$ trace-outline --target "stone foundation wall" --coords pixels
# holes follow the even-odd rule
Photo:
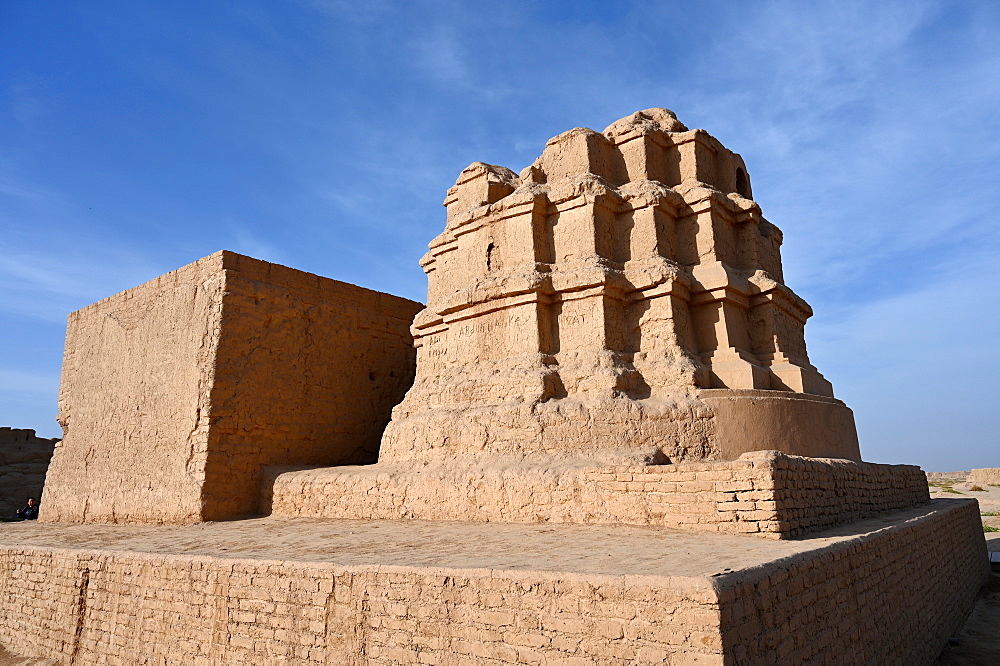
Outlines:
[[[975,502],[941,499],[935,507],[902,520],[780,560],[714,577],[627,576],[487,569],[442,569],[393,566],[344,567],[331,564],[7,546],[0,549],[0,637],[13,652],[81,664],[185,663],[352,664],[748,664],[752,663],[929,664],[964,619],[988,571]]]
[[[17,510],[24,507],[28,497],[41,498],[47,470],[56,444],[59,440],[36,437],[34,430],[0,427],[0,519],[12,519]]]
[[[770,538],[785,538],[930,500],[924,473],[916,466],[861,463],[843,460],[803,458],[770,452],[754,452],[734,461],[614,468],[518,467],[464,469],[458,466],[440,467],[370,466],[289,471],[276,468],[267,471],[262,492],[262,514],[357,519],[405,519],[632,524],[733,533],[748,533]]]

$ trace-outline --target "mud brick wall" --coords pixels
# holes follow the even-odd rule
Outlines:
[[[381,432],[412,380],[415,362],[409,325],[420,304],[228,252],[221,252],[70,314],[60,396],[60,421],[66,434],[53,459],[40,518],[44,521],[111,522],[191,522],[235,517],[255,511],[263,464],[335,464],[374,461]]]
[[[57,440],[37,437],[34,430],[0,427],[0,519],[13,519],[17,510],[24,507],[28,497],[41,498],[46,474]]]
[[[740,510],[739,503],[753,500],[758,511],[768,511],[773,504],[777,519],[775,524],[761,524],[762,530],[778,532],[785,536],[795,536],[805,532],[851,522],[928,501],[930,497],[925,475],[919,467],[910,465],[890,465],[763,454],[764,467],[771,470],[771,480],[754,481],[753,491],[747,492],[743,483],[736,482],[735,504],[727,508],[720,504],[720,510]]]
[[[69,314],[59,399],[59,421],[65,435],[52,460],[39,520],[88,521],[153,521],[176,522],[196,520],[200,513],[212,380],[211,364],[218,347],[220,316],[225,290],[222,255],[214,255]]]
[[[198,666],[219,663],[318,664],[499,664],[522,663],[626,665],[661,663],[673,655],[677,663],[721,664],[718,608],[709,579],[583,575],[509,571],[422,569],[402,567],[343,568],[334,565],[46,549],[0,549],[0,634],[12,652],[86,664],[184,663]]]
[[[728,664],[874,664],[906,666],[933,663],[950,637],[958,632],[988,574],[985,543],[978,521],[978,504],[974,501],[950,500],[948,507],[918,522],[902,522],[887,529],[811,553],[795,555],[760,568],[717,578],[723,640]]]
[[[12,652],[82,664],[186,663],[351,664],[753,664],[758,663],[929,664],[969,611],[989,567],[975,501],[938,500],[935,509],[886,526],[755,567],[713,577],[625,576],[481,569],[477,570],[383,566],[343,567],[331,564],[23,547],[0,547],[0,636]]]
[[[981,468],[971,470],[967,477],[966,482],[971,483],[985,485],[996,485],[1000,484],[1000,468]]]
[[[220,344],[214,367],[215,379],[211,397],[213,414],[207,449],[204,519],[219,519],[256,512],[259,489],[263,465],[286,464],[338,465],[376,462],[382,433],[391,416],[392,407],[401,401],[412,383],[415,370],[415,353],[409,327],[422,304],[232,253],[224,253],[227,296],[223,302]]]
[[[262,490],[262,512],[274,515],[369,519],[416,519],[521,522],[619,523],[745,534],[781,539],[929,501],[928,487],[922,471],[916,466],[858,463],[844,460],[804,458],[769,452],[752,452],[735,461],[595,469],[540,467],[475,468],[428,466],[414,470],[401,465],[294,471],[268,470]]]

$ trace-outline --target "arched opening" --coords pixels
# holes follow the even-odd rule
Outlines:
[[[737,167],[736,172],[736,191],[742,196],[748,198],[752,198],[748,177],[746,173],[742,167]]]

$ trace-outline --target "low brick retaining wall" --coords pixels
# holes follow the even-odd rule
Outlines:
[[[726,664],[868,664],[908,666],[933,663],[951,635],[958,633],[989,573],[985,545],[976,502],[961,502],[948,509],[894,525],[890,528],[814,551],[803,553],[725,577],[717,584]]]
[[[573,572],[383,566],[339,566],[335,564],[15,546],[0,546],[0,641],[12,652],[78,664],[212,664],[216,663],[373,664],[660,664],[854,663],[929,664],[964,619],[986,575],[985,548],[974,501],[942,500],[842,535],[826,533],[817,547],[747,569],[715,576],[605,575]]]
[[[581,524],[632,524],[731,533],[748,533],[770,538],[788,538],[805,532],[857,520],[930,500],[924,473],[916,466],[861,463],[846,460],[805,458],[770,452],[753,452],[733,461],[616,468],[521,467],[465,469],[455,466],[410,467],[382,465],[294,470],[273,467],[266,471],[260,512],[271,515],[359,519],[421,519],[502,522],[569,522]]]
[[[0,554],[3,575],[0,609],[0,638],[15,653],[43,656],[77,664],[334,664],[385,664],[554,663],[577,656],[577,663],[660,663],[671,655],[688,655],[693,663],[721,663],[717,608],[710,579],[577,575],[570,573],[427,569],[407,567],[340,567],[334,564],[241,560],[108,552],[6,548]]]

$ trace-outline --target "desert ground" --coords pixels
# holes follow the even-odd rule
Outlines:
[[[987,589],[966,622],[961,633],[956,637],[957,643],[948,646],[937,661],[937,666],[980,666],[988,664],[1000,664],[1000,565],[994,564]],[[929,482],[932,499],[945,498],[972,497],[978,500],[984,526],[997,528],[998,532],[989,532],[985,534],[988,552],[1000,552],[1000,485],[976,485],[965,482],[965,472],[930,474]]]

